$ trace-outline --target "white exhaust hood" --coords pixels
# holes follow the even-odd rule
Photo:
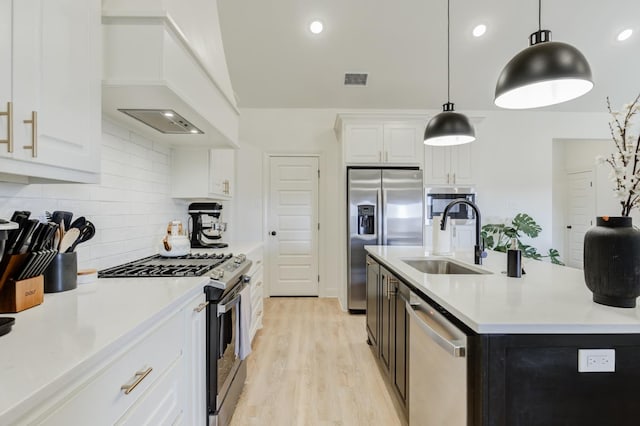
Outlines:
[[[194,48],[173,19],[163,11],[129,13],[120,9],[109,10],[103,9],[103,86],[102,97],[103,113],[127,127],[150,138],[179,146],[192,145],[238,148],[239,112],[233,97],[224,54],[219,66],[212,70],[211,57],[205,58]],[[218,38],[212,41],[210,35],[199,47],[223,50],[218,28],[212,32],[209,20],[209,32]],[[191,28],[191,34],[199,35]]]

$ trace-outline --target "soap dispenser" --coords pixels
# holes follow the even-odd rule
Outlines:
[[[519,278],[522,274],[521,251],[517,247],[517,241],[514,237],[511,241],[511,247],[507,251],[507,277],[515,277]]]

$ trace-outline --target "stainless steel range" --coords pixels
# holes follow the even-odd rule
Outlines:
[[[207,410],[209,425],[221,426],[228,424],[236,405],[246,377],[246,363],[238,356],[237,335],[248,329],[248,324],[243,328],[240,323],[240,314],[241,292],[249,283],[248,277],[244,275],[250,268],[252,262],[243,254],[235,255],[230,254],[191,254],[184,256],[167,258],[157,255],[147,257],[121,265],[99,271],[99,278],[136,278],[209,276],[209,283],[203,287],[207,302],[206,343]]]

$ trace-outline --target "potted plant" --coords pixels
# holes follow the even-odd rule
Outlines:
[[[521,239],[523,234],[531,238],[536,238],[542,230],[541,226],[530,216],[524,213],[518,213],[511,221],[511,223],[499,224],[487,224],[482,227],[482,237],[486,248],[502,252],[507,252],[514,238],[517,242],[517,247],[522,253],[524,257],[540,260],[547,257],[553,264],[564,265],[561,261],[559,251],[551,247],[546,255],[539,253],[537,249],[530,245],[523,243]]]
[[[630,104],[624,105],[621,111],[613,111],[607,97],[607,108],[612,118],[609,123],[612,138],[616,151],[605,157],[597,157],[597,163],[611,166],[610,178],[614,185],[614,194],[620,200],[621,216],[602,216],[596,218],[596,226],[589,229],[584,237],[584,273],[586,285],[593,293],[594,302],[610,306],[632,308],[636,306],[636,299],[640,294],[640,230],[633,227],[630,215],[633,210],[640,207],[640,138],[632,133],[634,118],[640,110],[640,95]]]

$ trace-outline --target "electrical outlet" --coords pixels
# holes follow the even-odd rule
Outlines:
[[[615,372],[615,349],[578,349],[578,372]]]

